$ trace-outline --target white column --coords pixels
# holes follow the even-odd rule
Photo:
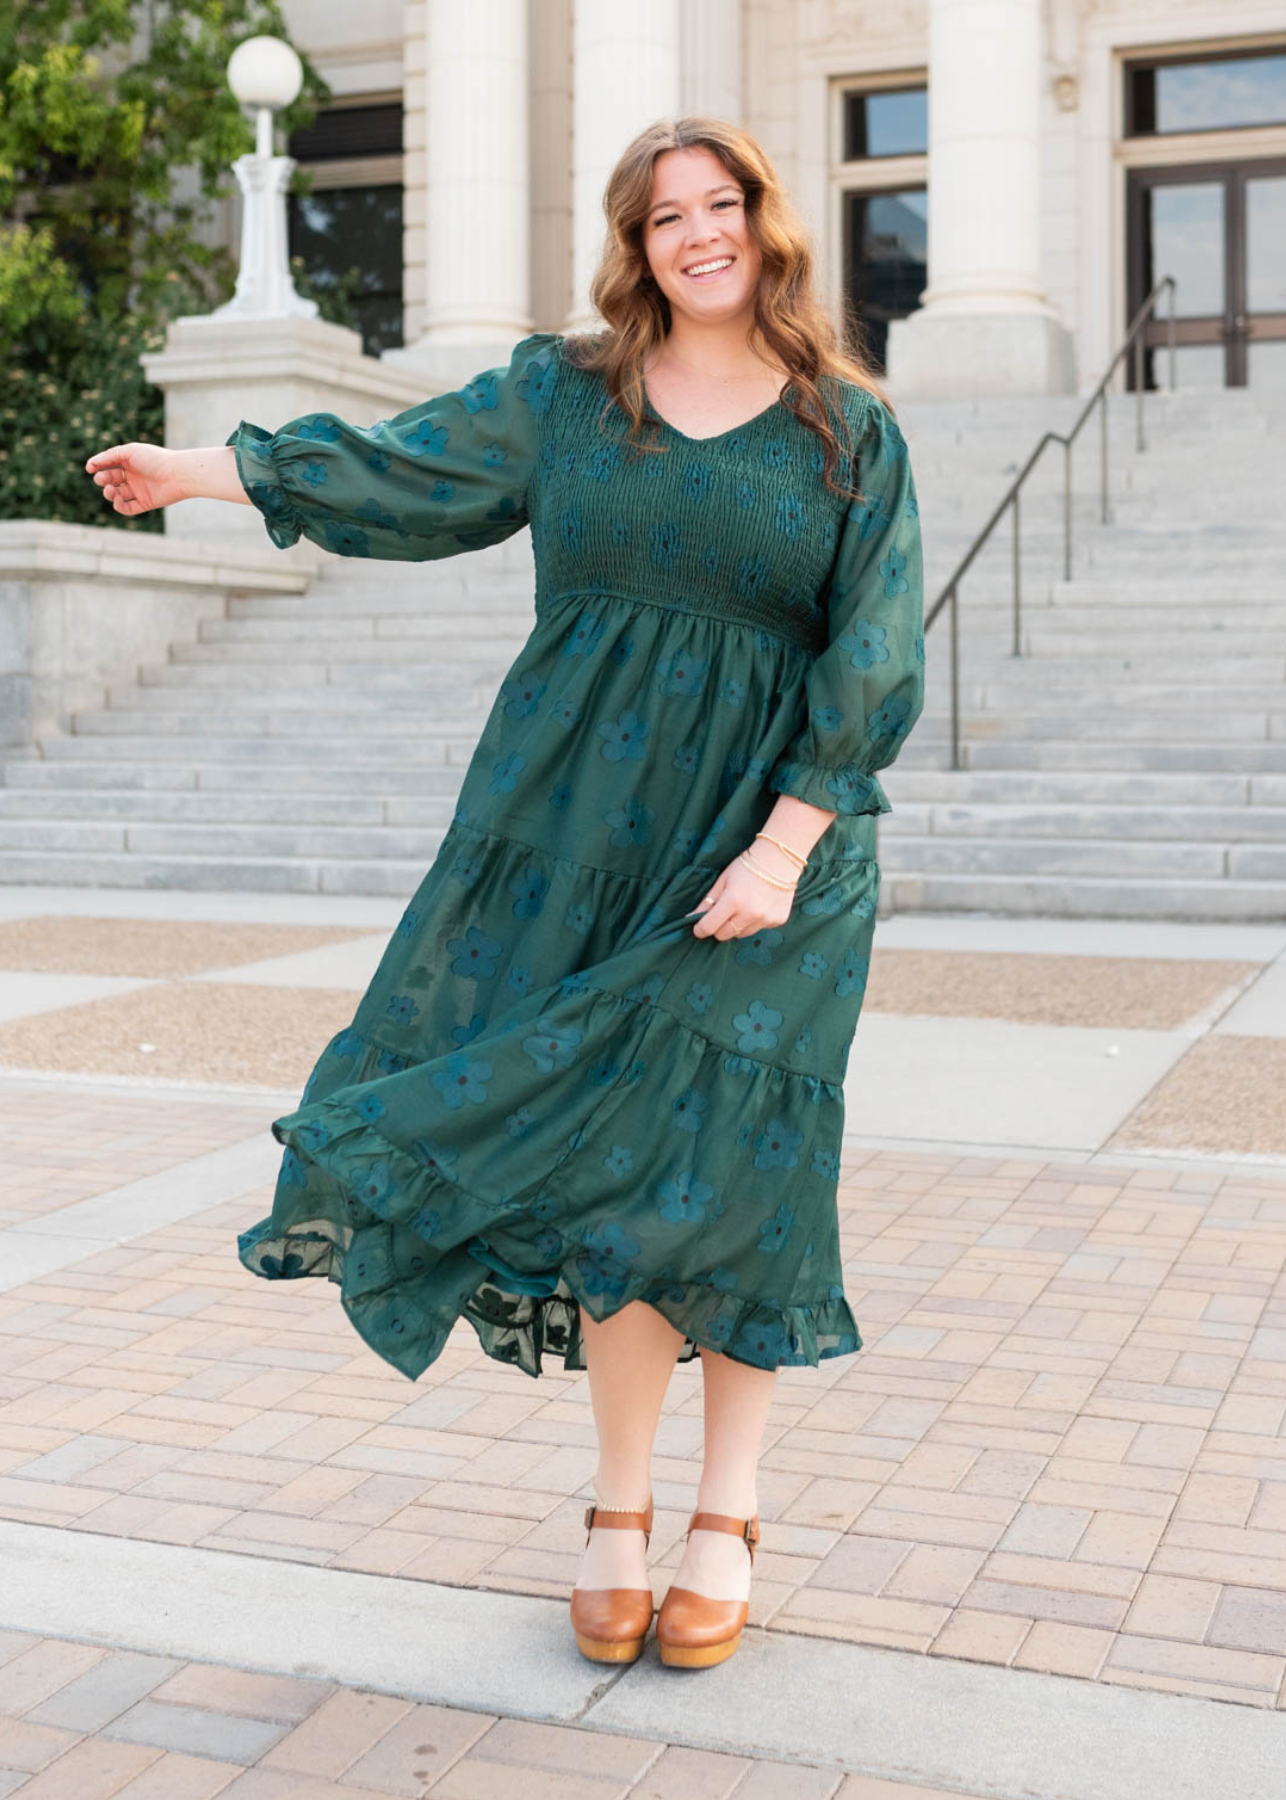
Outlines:
[[[684,114],[705,114],[739,123],[744,120],[744,61],[743,0],[682,0],[681,30],[682,42],[681,106]]]
[[[413,344],[384,353],[390,363],[419,366],[450,379],[464,379],[483,367],[506,360],[514,343],[533,328],[530,306],[529,97],[527,0],[427,0],[427,59],[424,89],[425,253],[423,331]]]
[[[588,287],[601,255],[606,226],[601,202],[609,173],[629,141],[647,125],[661,118],[677,118],[681,107],[681,0],[575,0],[573,35],[573,257],[572,301],[566,329],[577,330],[593,323]]]
[[[1044,294],[1040,277],[1040,153],[1041,105],[1045,85],[1039,0],[931,0],[929,24],[929,125],[928,282],[918,311],[889,326],[888,377],[893,399],[1068,391],[1074,386],[1071,338]]]

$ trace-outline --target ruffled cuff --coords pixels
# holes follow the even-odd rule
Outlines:
[[[775,764],[768,777],[767,785],[772,791],[787,794],[823,809],[844,815],[881,814],[892,812],[892,808],[878,779],[852,765],[833,767],[782,759]]]
[[[292,548],[302,534],[302,525],[295,513],[291,500],[280,480],[271,452],[272,434],[243,420],[226,441],[225,447],[233,447],[239,477],[248,497],[260,512],[272,542],[280,549]]]

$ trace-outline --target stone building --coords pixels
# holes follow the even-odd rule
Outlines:
[[[292,245],[314,269],[360,264],[365,348],[436,371],[471,372],[500,357],[525,330],[582,326],[601,232],[605,174],[632,132],[655,117],[703,110],[744,121],[763,141],[814,233],[831,298],[857,308],[869,352],[900,398],[1088,390],[1151,284],[1167,272],[1177,278],[1179,385],[1286,389],[1286,5],[1277,0],[554,0],[285,0],[292,31],[325,73],[335,100],[290,147],[315,178],[311,196],[292,201]]]

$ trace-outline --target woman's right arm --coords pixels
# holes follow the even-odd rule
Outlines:
[[[233,448],[219,446],[177,451],[146,443],[128,443],[98,452],[87,461],[86,468],[118,514],[133,516],[187,499],[208,498],[253,505],[239,477]]]

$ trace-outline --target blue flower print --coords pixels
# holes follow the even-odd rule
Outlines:
[[[449,428],[434,421],[431,416],[426,415],[417,421],[404,438],[403,445],[408,454],[416,456],[428,454],[437,455],[443,451],[449,439]]]
[[[834,519],[829,518],[824,521],[821,534],[821,541],[823,549],[827,551],[833,550],[839,537],[836,523]]]
[[[855,813],[873,809],[871,803],[879,799],[875,779],[853,769],[845,768],[836,771],[828,777],[826,785],[829,792],[836,796],[837,804],[836,810],[848,813]]]
[[[567,974],[561,978],[558,984],[561,993],[567,996],[583,993],[587,990],[589,983],[589,976],[587,971],[582,970]]]
[[[610,762],[625,760],[640,760],[644,758],[646,741],[650,730],[648,723],[632,710],[627,710],[616,720],[604,720],[599,723],[598,730],[605,740],[600,746],[601,755]]]
[[[611,1151],[604,1159],[604,1166],[609,1174],[617,1180],[634,1169],[634,1159],[629,1149],[623,1146],[613,1145]]]
[[[516,1110],[505,1118],[505,1126],[511,1137],[519,1138],[527,1135],[534,1121],[534,1115],[529,1108],[524,1106]]]
[[[335,1038],[331,1046],[332,1053],[337,1056],[350,1059],[362,1053],[366,1046],[363,1037],[351,1026],[341,1031]]]
[[[568,635],[563,648],[563,654],[570,656],[590,654],[597,646],[605,627],[604,623],[591,610],[582,614]]]
[[[776,1117],[769,1120],[764,1128],[754,1139],[755,1149],[754,1166],[759,1169],[794,1168],[799,1164],[798,1149],[803,1140],[803,1133],[791,1131],[781,1118]]]
[[[561,1212],[562,1203],[558,1197],[550,1193],[544,1193],[532,1202],[531,1209],[533,1216],[545,1220],[550,1220],[556,1217]]]
[[[435,482],[430,494],[432,500],[441,503],[449,502],[454,496],[456,491],[454,483],[444,478],[439,478]]]
[[[307,1177],[304,1163],[293,1149],[287,1147],[282,1158],[279,1179],[284,1186],[301,1188],[305,1186]]]
[[[475,925],[469,925],[463,938],[448,938],[447,948],[453,958],[451,973],[462,978],[485,979],[495,975],[495,961],[505,946],[499,941],[491,938]]]
[[[572,931],[581,936],[587,935],[594,923],[594,913],[582,902],[575,902],[569,908],[565,916],[564,922]]]
[[[655,811],[636,796],[631,795],[622,808],[614,809],[603,815],[604,822],[613,828],[609,840],[614,847],[646,846],[651,840],[651,825],[655,817]]]
[[[787,466],[792,460],[792,452],[789,443],[782,439],[771,439],[766,441],[761,450],[761,463],[771,469],[778,469]]]
[[[828,959],[818,951],[811,950],[805,952],[802,956],[798,966],[800,972],[816,981],[820,981],[828,966]]]
[[[383,1160],[370,1163],[364,1172],[354,1183],[354,1193],[361,1202],[369,1207],[376,1208],[389,1197],[395,1186],[389,1163]]]
[[[682,1171],[658,1185],[656,1191],[659,1197],[658,1210],[662,1218],[671,1223],[702,1223],[706,1217],[706,1211],[714,1193],[713,1185],[696,1178],[694,1170]]]
[[[840,1161],[838,1152],[833,1149],[816,1149],[813,1154],[811,1168],[813,1172],[829,1182],[837,1182],[839,1173]]]
[[[498,398],[497,377],[493,372],[476,378],[460,390],[460,398],[467,412],[474,414],[483,409],[495,410]]]
[[[596,1060],[591,1066],[589,1072],[589,1079],[594,1086],[610,1086],[617,1078],[619,1074],[619,1066],[609,1058],[604,1057]]]
[[[739,456],[745,453],[748,446],[748,440],[744,433],[739,431],[724,441],[723,449],[730,454]]]
[[[837,640],[838,644],[850,653],[849,660],[854,668],[864,670],[889,661],[890,653],[886,642],[887,632],[884,626],[860,618],[855,620],[852,630],[844,632]]]
[[[367,458],[368,466],[376,472],[382,473],[390,467],[391,459],[387,452],[377,448],[372,450]]]
[[[365,532],[356,527],[327,518],[322,521],[326,548],[339,555],[364,557],[369,555],[369,540]]]
[[[735,581],[736,591],[743,598],[754,598],[761,592],[769,572],[769,565],[764,557],[743,557],[738,564]]]
[[[572,700],[565,698],[555,705],[551,712],[550,717],[563,728],[568,729],[580,720],[583,711],[580,706]]]
[[[884,496],[875,496],[853,505],[847,516],[858,524],[859,541],[864,541],[892,521]]]
[[[685,996],[687,1004],[700,1016],[705,1016],[714,997],[714,991],[710,983],[693,983]]]
[[[632,985],[625,990],[623,997],[626,1001],[643,1005],[655,1005],[659,999],[664,987],[664,978],[658,973],[654,973],[642,982]]]
[[[695,1134],[701,1130],[708,1102],[705,1094],[696,1088],[690,1086],[674,1100],[672,1108],[672,1123],[675,1128]]]
[[[613,543],[621,547],[627,546],[631,538],[630,526],[626,520],[619,518],[615,518],[609,524],[609,535]]]
[[[386,1111],[383,1101],[376,1094],[365,1094],[354,1103],[354,1110],[366,1123],[372,1123],[382,1117]]]
[[[329,1128],[323,1121],[309,1121],[298,1127],[298,1135],[305,1150],[311,1152],[325,1147],[331,1142],[331,1133]]]
[[[784,933],[779,928],[766,927],[741,940],[738,946],[735,960],[740,963],[767,965],[773,961],[773,947],[783,941]]]
[[[776,527],[789,541],[793,542],[803,535],[807,525],[807,513],[803,503],[798,497],[783,495],[778,498],[776,512]]]
[[[652,560],[661,567],[670,567],[677,561],[681,548],[681,536],[677,525],[672,521],[666,521],[653,526],[650,535],[650,552]]]
[[[311,486],[315,488],[325,483],[328,478],[328,470],[323,462],[312,460],[303,465],[301,473],[304,480]]]
[[[558,377],[558,363],[556,358],[542,359],[539,353],[528,360],[524,373],[515,385],[515,391],[530,407],[534,414],[545,413],[551,404]]]
[[[454,1166],[458,1159],[458,1150],[453,1147],[439,1147],[429,1140],[421,1138],[414,1141],[411,1146],[411,1153],[432,1173],[454,1181]]]
[[[743,1324],[732,1346],[732,1353],[741,1359],[766,1368],[774,1368],[784,1361],[789,1363],[798,1351],[799,1341],[788,1333],[784,1323],[780,1321],[748,1322]],[[803,1360],[801,1355],[795,1360]]]
[[[571,474],[575,468],[576,462],[576,455],[575,451],[569,450],[563,453],[561,464],[564,474]]]
[[[692,857],[695,853],[698,837],[697,830],[690,828],[686,828],[674,834],[673,845],[676,855],[685,859]]]
[[[700,858],[713,856],[718,850],[719,840],[726,825],[726,819],[722,810],[712,822],[695,853]]]
[[[485,446],[482,455],[483,466],[490,468],[502,466],[507,459],[507,451],[499,444],[492,442]]]
[[[718,546],[710,545],[702,553],[702,564],[708,574],[717,575],[720,566],[721,554]]]
[[[663,453],[648,455],[641,468],[641,475],[645,478],[651,480],[659,479],[662,475],[666,466]]]
[[[888,696],[882,706],[870,715],[867,722],[868,736],[871,740],[896,739],[906,734],[908,727],[907,721],[910,710],[910,701],[897,696]]]
[[[494,766],[489,788],[490,793],[511,793],[516,789],[518,773],[525,767],[526,758],[516,751]]]
[[[565,1240],[560,1232],[552,1226],[547,1226],[537,1233],[533,1241],[538,1255],[546,1262],[555,1262],[560,1256],[563,1250]]]
[[[706,1333],[713,1348],[719,1348],[727,1344],[732,1334],[734,1320],[731,1314],[720,1313],[713,1316],[706,1323]]]
[[[695,503],[701,503],[708,499],[714,485],[712,472],[707,464],[691,464],[685,469],[682,481],[682,488],[686,497]]]
[[[657,688],[666,697],[696,697],[702,693],[709,665],[708,660],[694,658],[689,652],[679,651],[669,657],[661,659],[657,665]]]
[[[696,745],[684,744],[676,748],[672,760],[672,766],[677,770],[688,775],[695,775],[700,765],[700,752]]]
[[[391,531],[397,535],[404,537],[406,533],[397,517],[383,508],[375,498],[368,496],[357,514],[367,524],[376,529]]]
[[[591,1295],[606,1294],[619,1298],[625,1291],[629,1264],[640,1252],[641,1247],[638,1241],[627,1234],[619,1223],[613,1220],[597,1227],[586,1228],[582,1233],[583,1249],[576,1260],[587,1290]]]
[[[837,882],[803,903],[802,911],[811,916],[835,916],[840,912],[843,900],[841,887]]]
[[[618,639],[611,652],[612,660],[619,665],[626,663],[634,653],[635,646],[632,639],[627,635]]]
[[[572,789],[568,783],[564,782],[556,785],[551,791],[549,797],[549,804],[558,812],[565,811],[571,803],[572,797]]]
[[[404,911],[399,921],[397,929],[399,935],[405,938],[412,938],[420,926],[420,913],[413,908],[407,907]]]
[[[850,915],[867,922],[874,917],[876,909],[876,902],[871,896],[863,894],[849,909]]]
[[[780,1250],[787,1241],[794,1218],[794,1210],[788,1203],[783,1201],[773,1216],[764,1220],[760,1226],[759,1239],[757,1247],[760,1251],[773,1255]]]
[[[731,1292],[736,1290],[738,1283],[736,1272],[726,1265],[719,1265],[710,1274],[710,1284],[723,1292]]]
[[[756,491],[753,485],[743,481],[736,486],[736,498],[738,506],[747,510],[753,509],[756,504]]]
[[[534,671],[528,670],[507,679],[502,684],[501,693],[506,696],[505,713],[510,718],[527,717],[535,713],[546,688],[546,683]]]
[[[738,679],[734,677],[728,677],[720,684],[719,697],[725,700],[732,705],[741,706],[745,699],[747,691],[744,684]]]
[[[864,991],[869,971],[869,957],[862,957],[852,948],[845,952],[833,991],[840,996]]]
[[[298,427],[295,435],[306,441],[335,442],[339,437],[339,430],[334,414],[318,414],[302,422]]]
[[[512,910],[515,916],[521,918],[535,917],[542,909],[550,885],[548,877],[533,863],[529,863],[509,882],[509,892],[516,896]]]
[[[745,1012],[734,1015],[733,1026],[738,1031],[737,1050],[744,1052],[773,1049],[778,1043],[777,1028],[781,1026],[784,1015],[761,1000],[753,1000]]]
[[[547,484],[555,472],[556,466],[556,450],[552,441],[546,440],[540,446],[540,471],[542,484]]]
[[[578,505],[572,505],[562,510],[559,516],[560,537],[563,545],[569,552],[579,553],[583,545],[584,533],[584,523],[582,511]]]
[[[477,1104],[483,1104],[487,1097],[486,1085],[493,1075],[493,1066],[485,1060],[469,1058],[467,1052],[462,1050],[449,1053],[446,1058],[446,1068],[433,1074],[433,1084],[440,1092],[446,1105],[454,1111],[466,1102]]]
[[[625,1080],[627,1085],[634,1085],[646,1073],[647,1063],[644,1058],[635,1058],[626,1074]]]
[[[280,1258],[267,1254],[261,1255],[258,1260],[259,1271],[268,1279],[291,1279],[301,1276],[304,1271],[304,1259],[298,1252],[288,1252]]]
[[[480,876],[484,865],[481,856],[475,851],[466,851],[457,858],[450,871],[452,877],[466,886],[472,886]]]
[[[821,732],[828,733],[838,730],[843,722],[843,715],[839,708],[833,705],[825,705],[813,708],[811,716],[815,728]]]
[[[620,445],[610,444],[599,447],[590,458],[586,472],[590,478],[603,482],[611,480],[620,465],[621,455]]]
[[[739,1128],[735,1140],[736,1146],[741,1149],[745,1149],[749,1144],[753,1129],[749,1123],[743,1123]]]
[[[891,465],[906,453],[906,440],[894,418],[886,414],[883,424],[883,436],[886,465]]]
[[[542,1073],[551,1073],[557,1068],[569,1068],[574,1060],[576,1048],[582,1040],[582,1033],[574,1026],[558,1024],[546,1014],[536,1020],[533,1032],[524,1038],[522,1047]]]
[[[482,1013],[478,1012],[473,1014],[468,1024],[455,1026],[452,1030],[452,1039],[459,1046],[463,1047],[479,1035],[486,1026],[486,1018]]]
[[[408,1025],[419,1012],[419,1007],[413,999],[404,995],[396,995],[390,998],[386,1010],[386,1015],[399,1025]]]
[[[890,546],[887,555],[878,565],[879,572],[884,578],[884,596],[890,599],[907,592],[910,586],[903,573],[906,566],[906,556],[895,546]]]

